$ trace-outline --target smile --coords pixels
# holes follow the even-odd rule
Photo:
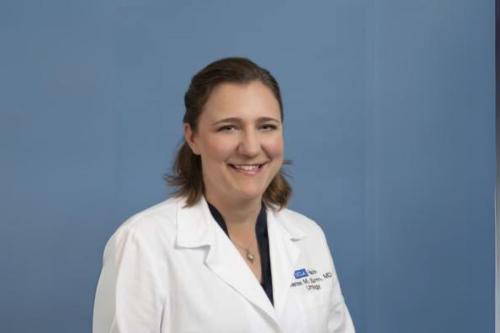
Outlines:
[[[258,173],[267,163],[263,163],[261,164],[229,164],[230,167],[235,170],[241,173],[248,175],[254,175]]]

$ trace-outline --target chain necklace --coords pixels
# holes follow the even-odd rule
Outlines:
[[[243,250],[245,252],[245,256],[248,261],[252,264],[253,264],[255,259],[255,255],[252,253],[251,253],[249,248],[245,247],[242,246],[238,244],[233,240],[231,238],[231,240],[235,246],[236,245],[239,248]]]

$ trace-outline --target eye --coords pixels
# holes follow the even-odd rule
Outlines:
[[[234,125],[226,125],[219,127],[217,130],[217,132],[231,132],[236,130],[238,128]]]
[[[261,130],[266,131],[273,131],[277,129],[277,126],[273,124],[263,124],[260,128]]]

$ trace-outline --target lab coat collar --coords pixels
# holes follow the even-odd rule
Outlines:
[[[206,245],[212,245],[215,239],[214,234],[214,220],[209,210],[208,204],[203,196],[196,204],[190,207],[186,207],[186,202],[182,199],[178,199],[177,218],[177,245],[181,247],[200,247]],[[278,221],[284,219],[279,217],[279,210],[275,207],[267,207],[268,225],[270,220],[276,225],[281,236],[292,241],[296,241],[306,237],[306,233],[302,230],[285,221]],[[184,221],[181,223],[178,221]]]
[[[289,220],[284,214],[280,214],[280,211],[275,207],[271,207],[267,209],[268,223],[271,219],[272,224],[276,224],[282,237],[294,241],[300,240],[306,237],[307,235],[305,231],[298,227],[293,225]]]
[[[231,241],[213,218],[206,201],[203,197],[199,202],[190,207],[185,207],[185,200],[179,200],[177,214],[177,234],[176,243],[178,248],[193,248],[207,246],[207,252],[205,263],[212,271],[255,306],[261,310],[276,327],[279,332],[278,316],[286,302],[286,295],[292,281],[294,270],[294,265],[300,253],[299,247],[294,243],[307,236],[302,230],[293,226],[284,219],[279,217],[278,211],[271,207],[267,208],[268,218],[268,229],[273,286],[274,308],[263,289]]]
[[[213,245],[215,241],[214,228],[212,221],[213,219],[210,213],[206,200],[203,198],[194,205],[187,208],[185,199],[179,199],[177,210],[177,233],[176,244],[178,247],[193,248],[209,245]]]

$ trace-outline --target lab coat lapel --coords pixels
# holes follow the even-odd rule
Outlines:
[[[191,207],[179,207],[177,226],[178,230],[177,239],[177,245],[183,247],[198,247],[207,246],[207,255],[204,263],[221,279],[262,311],[277,325],[277,322],[274,309],[263,289],[244,260],[224,232],[217,224],[210,213],[208,206],[203,197],[198,203]]]
[[[268,230],[270,250],[270,254],[273,288],[274,304],[277,314],[281,313],[286,303],[287,294],[293,281],[294,275],[295,264],[300,254],[300,249],[296,243],[306,235],[299,229],[293,226],[289,223],[276,211],[272,209],[268,209]]]
[[[207,257],[206,263],[210,269],[216,273],[219,277],[232,287],[249,301],[259,308],[273,320],[276,321],[274,309],[263,289],[240,254],[227,237],[223,231],[219,229],[216,238],[216,245],[212,247]]]

